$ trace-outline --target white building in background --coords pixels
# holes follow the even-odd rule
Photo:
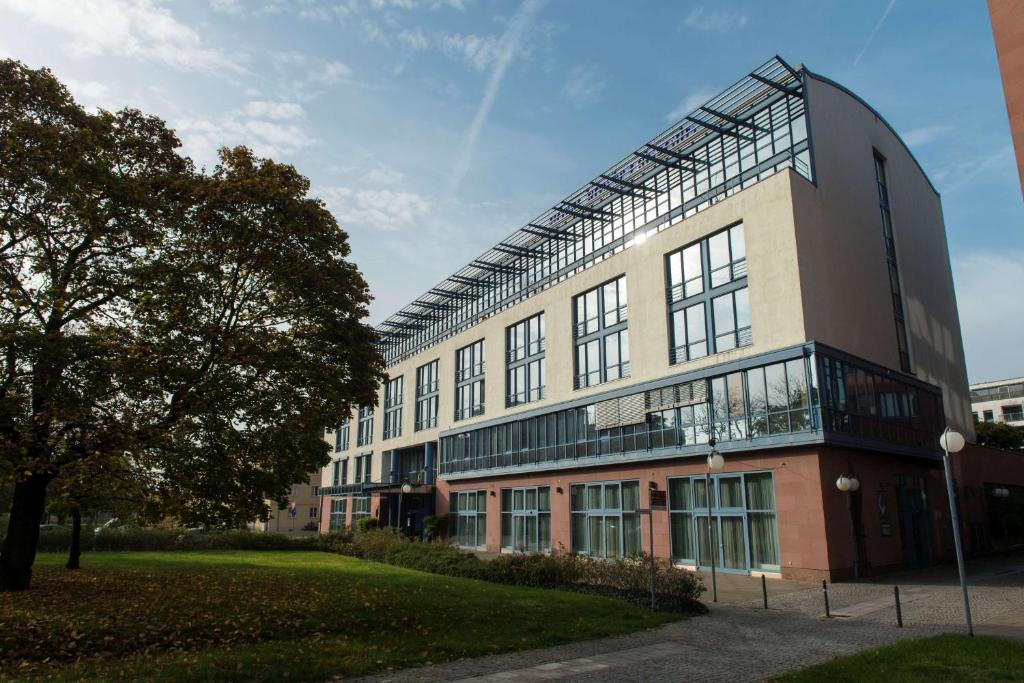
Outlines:
[[[981,422],[1000,422],[1009,424],[1013,426],[1024,426],[1024,377],[1017,377],[1008,379],[978,383],[970,385],[970,397],[975,420]]]

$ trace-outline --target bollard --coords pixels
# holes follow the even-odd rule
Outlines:
[[[825,610],[825,614],[826,618],[830,618],[830,610],[828,592],[826,580],[822,580],[822,589],[824,597]]]
[[[763,597],[763,606],[766,611],[768,608],[768,596],[767,592],[766,579],[764,574],[762,574],[761,578]]]
[[[898,586],[894,586],[894,593],[896,613],[897,623],[898,627],[903,628],[903,623],[899,590]]]

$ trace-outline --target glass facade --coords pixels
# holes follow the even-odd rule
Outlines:
[[[416,400],[415,431],[435,428],[437,424],[439,397],[439,360],[435,360],[417,368],[416,373]]]
[[[506,406],[512,406],[544,399],[546,387],[545,330],[545,318],[543,312],[506,328]]]
[[[335,441],[334,448],[335,452],[340,452],[348,449],[350,438],[350,418],[345,418],[335,433]]]
[[[639,506],[639,481],[615,481],[570,485],[570,505],[571,517],[570,524],[571,548],[573,552],[600,558],[615,558],[632,556],[642,551]]]
[[[574,388],[583,388],[629,376],[628,303],[626,277],[622,276],[575,297],[573,305],[574,312],[575,374]]]
[[[773,478],[770,472],[753,473],[718,474],[711,476],[711,531],[716,567],[728,570],[745,570],[780,571],[779,549]],[[670,539],[672,561],[681,564],[710,566],[712,556],[708,544],[708,504],[706,479],[702,476],[669,478]]]
[[[485,368],[484,345],[483,339],[460,349],[456,353],[456,373],[455,377],[456,387],[455,414],[453,418],[457,421],[483,414],[485,409],[484,399],[484,376]]]
[[[335,486],[343,485],[347,483],[348,476],[348,457],[344,458],[338,459],[332,463],[332,485]]]
[[[354,496],[352,499],[352,526],[355,526],[359,519],[365,518],[370,516],[370,496]]]
[[[355,457],[354,466],[354,483],[358,484],[361,483],[367,484],[372,482],[371,478],[372,470],[372,454],[366,454]]]
[[[679,363],[752,344],[749,296],[747,286],[747,267],[743,224],[738,224],[709,237],[670,253],[666,258],[667,292],[670,320],[670,363]]]
[[[346,526],[347,518],[347,504],[348,500],[344,497],[330,500],[329,530],[338,530],[342,529]]]
[[[402,430],[403,396],[404,380],[403,375],[388,381],[385,387],[385,394],[383,440],[400,436]]]
[[[484,490],[451,492],[451,512],[456,524],[454,537],[458,546],[469,548],[481,548],[486,547],[486,512],[487,492]]]
[[[541,487],[529,487],[507,488],[501,490],[501,549],[506,550],[531,553],[551,551],[551,514],[550,487]]]

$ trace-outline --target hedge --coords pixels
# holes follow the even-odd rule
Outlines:
[[[255,532],[243,529],[202,531],[188,531],[180,529],[152,528],[139,527],[124,529],[102,529],[97,533],[92,529],[82,528],[81,533],[81,547],[83,551],[167,551],[200,550],[308,550],[318,548],[315,536],[293,537],[282,534],[266,532]],[[59,527],[54,529],[41,530],[37,549],[41,551],[64,552],[69,550],[71,542],[71,527]]]

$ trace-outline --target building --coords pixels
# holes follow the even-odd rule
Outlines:
[[[1024,0],[989,0],[988,4],[997,56],[999,63],[1012,137],[1015,149],[1019,177],[1024,191]]]
[[[327,436],[335,455],[323,474],[324,531],[370,515],[417,535],[427,514],[450,514],[450,535],[460,546],[489,551],[572,551],[605,558],[650,550],[683,566],[718,566],[720,570],[817,579],[885,567],[927,564],[950,550],[938,437],[947,424],[974,440],[964,358],[939,196],[906,146],[879,113],[850,91],[829,79],[774,57],[379,325],[389,376],[378,406],[364,408]],[[667,492],[668,511],[654,510],[652,540],[644,514],[652,489]],[[705,481],[712,441],[726,464],[713,474],[710,511]],[[843,473],[859,479],[859,492],[844,495],[834,484]]]
[[[1001,422],[1016,426],[1024,426],[1024,377],[980,383],[970,385],[970,397],[974,420],[978,422]]]
[[[266,521],[252,523],[251,527],[263,531],[297,535],[316,533],[320,526],[321,508],[320,484],[321,472],[316,472],[311,474],[307,481],[292,485],[287,505],[280,507],[274,502],[269,500],[270,509],[269,516]]]

